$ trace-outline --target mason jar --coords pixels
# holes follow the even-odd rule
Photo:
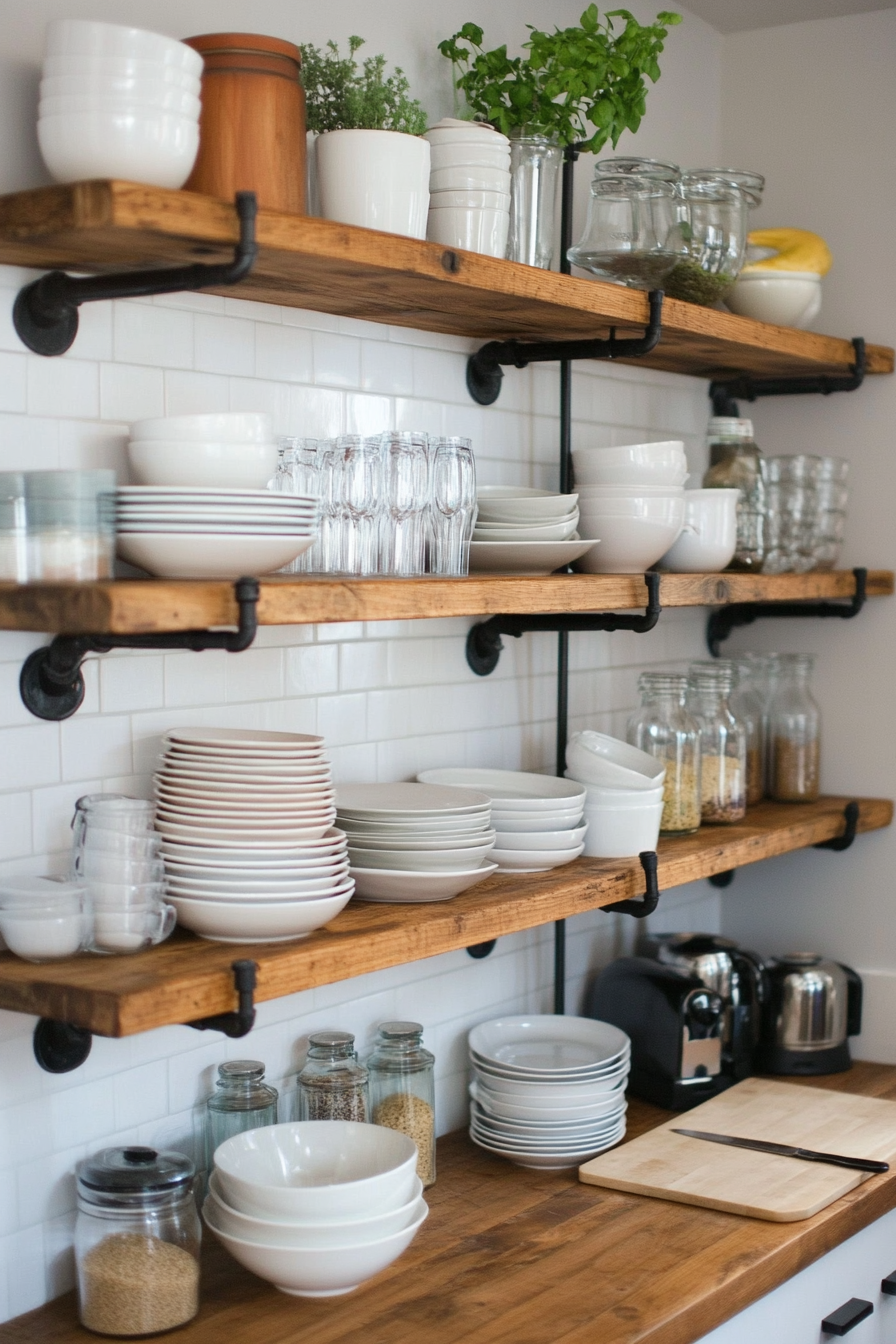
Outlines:
[[[553,259],[556,200],[564,152],[556,138],[530,133],[524,127],[510,134],[511,166],[511,199],[507,259],[544,269],[550,269]]]
[[[740,492],[737,507],[737,540],[735,553],[728,569],[761,572],[765,553],[765,529],[766,495],[760,450],[754,441],[752,420],[733,417],[713,417],[709,422],[708,439],[710,465],[703,478],[703,488],[735,488]]]
[[[422,1044],[423,1025],[413,1022],[397,1021],[381,1024],[372,1051],[366,1062],[369,1073],[371,1117],[373,1123],[404,1132],[416,1143],[418,1152],[417,1172],[425,1188],[431,1186],[436,1180],[434,1069],[434,1057]]]
[[[765,792],[764,756],[763,747],[763,722],[765,706],[763,694],[754,683],[753,679],[756,668],[753,658],[745,656],[733,658],[737,681],[730,695],[730,707],[737,721],[743,726],[746,742],[746,768],[745,787],[746,803],[748,807],[761,801]]]
[[[771,795],[775,800],[784,802],[813,801],[818,798],[820,790],[820,712],[811,692],[811,676],[815,660],[812,654],[785,654],[778,657],[779,679],[770,708],[771,778]]]
[[[642,707],[628,720],[627,740],[631,744],[663,761],[666,767],[660,833],[670,835],[693,833],[700,827],[701,817],[700,729],[686,709],[687,677],[679,674],[644,671],[638,681]]]
[[[730,661],[720,661],[712,663],[699,662],[691,665],[688,675],[688,710],[699,724],[701,744],[701,809],[703,823],[731,824],[743,820],[746,812],[745,782],[746,766],[746,735],[731,710],[729,699],[735,684],[736,672]]]
[[[677,214],[677,196],[675,184],[658,176],[612,175],[597,173],[592,182],[583,237],[568,252],[569,261],[603,279],[642,289],[662,287],[667,276],[685,249]]]
[[[277,1123],[278,1091],[264,1081],[265,1065],[255,1060],[234,1060],[219,1064],[215,1091],[206,1101],[206,1167],[211,1171],[215,1151],[225,1140],[238,1133]]]
[[[679,260],[666,280],[665,291],[672,297],[706,306],[717,304],[732,288],[744,262],[748,227],[748,202],[740,187],[710,171],[683,173],[678,185],[687,254]]]
[[[369,1121],[368,1086],[368,1069],[358,1061],[353,1034],[339,1031],[322,1031],[310,1035],[306,1062],[297,1078],[297,1120],[346,1120],[364,1122]]]

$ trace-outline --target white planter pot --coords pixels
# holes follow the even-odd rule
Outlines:
[[[391,131],[367,130],[337,130],[321,133],[316,142],[317,171],[320,211],[324,218],[354,225],[421,239],[425,238],[429,200],[430,145],[424,138]]]

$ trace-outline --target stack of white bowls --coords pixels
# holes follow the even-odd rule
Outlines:
[[[572,456],[580,509],[580,529],[590,536],[600,536],[601,544],[582,558],[578,567],[592,573],[641,573],[655,564],[672,546],[683,528],[685,512],[684,484],[688,471],[683,442],[679,440],[601,448],[574,449]]]
[[[626,1034],[611,1024],[580,1017],[538,1015],[501,1019],[477,1026],[469,1035],[469,1050],[473,1073],[470,1136],[477,1145],[524,1167],[559,1169],[578,1165],[619,1142],[625,1134],[625,1090],[630,1064],[630,1041]]]
[[[259,490],[266,487],[275,474],[278,461],[278,448],[270,415],[263,413],[232,412],[162,417],[134,422],[131,426],[127,454],[134,481],[141,485],[204,487]]]
[[[381,1126],[345,1121],[310,1121],[257,1128],[226,1140],[216,1151],[203,1214],[209,1228],[239,1263],[286,1294],[304,1297],[332,1297],[350,1292],[393,1262],[409,1246],[429,1213],[416,1172],[417,1147],[407,1135]]]
[[[586,790],[585,817],[588,826],[584,852],[593,857],[609,858],[636,857],[642,852],[656,849],[662,815],[666,768],[660,760],[625,742],[592,730],[585,730],[573,735],[567,745],[567,777],[584,785]]]
[[[453,787],[434,787],[418,783],[352,784],[338,786],[336,800],[338,825],[348,836],[348,854],[357,894],[365,899],[386,903],[416,903],[450,899],[497,871],[489,857],[497,839],[491,825],[491,801],[484,793]]]
[[[348,870],[345,835],[332,827],[335,814],[330,766],[323,753],[323,738],[309,735],[255,730],[187,728],[172,730],[164,735],[162,759],[154,780],[157,830],[161,833],[169,899],[177,912],[178,922],[203,937],[222,942],[287,941],[304,936],[331,920],[349,901],[355,888]]]
[[[510,486],[479,486],[477,498],[478,513],[471,542],[470,568],[483,571],[548,574],[582,556],[597,543],[581,540],[578,533],[579,519],[578,496],[534,488]]]
[[[430,204],[426,237],[431,241],[499,258],[505,257],[509,228],[510,200],[510,144],[508,138],[486,125],[446,118],[426,133],[431,149]]]
[[[444,768],[421,772],[417,778],[424,783],[474,789],[491,798],[491,820],[495,828],[496,844],[490,856],[502,872],[543,872],[572,861],[583,853],[586,828],[582,823],[586,794],[584,787],[571,781],[533,773],[477,768]]]
[[[41,152],[51,174],[61,183],[94,178],[119,178],[161,187],[180,188],[188,178],[198,151],[202,57],[182,42],[140,29],[80,19],[62,19],[49,23],[40,93],[38,136]]]

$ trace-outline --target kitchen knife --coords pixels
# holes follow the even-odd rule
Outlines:
[[[751,1150],[854,1169],[877,1174],[889,1172],[889,1163],[870,1159],[845,1156],[813,1150],[796,1146],[681,1128],[675,1128],[672,1132],[697,1139]]]

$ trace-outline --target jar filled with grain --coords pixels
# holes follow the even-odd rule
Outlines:
[[[663,761],[666,767],[660,833],[670,835],[693,833],[699,828],[701,819],[700,752],[700,729],[686,709],[687,677],[679,673],[644,672],[638,680],[642,706],[630,719],[627,726],[627,740],[631,744]]]
[[[359,1062],[354,1046],[354,1034],[337,1031],[323,1031],[310,1035],[306,1062],[297,1079],[297,1120],[347,1120],[367,1123],[369,1119],[368,1092],[368,1069]]]
[[[813,801],[818,798],[820,787],[820,711],[811,693],[810,683],[815,657],[805,654],[778,655],[779,672],[778,683],[770,708],[769,716],[771,795],[775,800],[785,802]]]
[[[206,1166],[211,1171],[215,1151],[225,1140],[240,1132],[277,1123],[278,1091],[264,1081],[265,1066],[262,1062],[250,1060],[231,1060],[219,1065],[215,1091],[206,1101]]]
[[[756,665],[751,656],[733,658],[737,681],[730,698],[730,707],[737,721],[742,725],[746,740],[746,780],[745,784],[746,802],[748,807],[761,801],[765,792],[764,756],[763,743],[763,721],[765,706],[764,695],[754,681]]]
[[[730,661],[693,663],[689,669],[687,708],[699,725],[701,746],[701,816],[704,823],[730,824],[743,820],[746,812],[746,734],[732,712],[729,699],[735,684],[736,670]]]
[[[106,1149],[83,1161],[77,1169],[78,1216],[74,1233],[80,1320],[87,1329],[103,1335],[125,1337],[153,1334],[174,1329],[192,1319],[198,1311],[200,1226],[194,1195],[195,1164],[183,1153],[135,1146]]]
[[[404,1132],[415,1141],[418,1152],[417,1172],[425,1188],[434,1184],[436,1177],[434,1092],[434,1057],[422,1044],[423,1025],[414,1022],[396,1021],[384,1023],[379,1027],[373,1051],[367,1061],[370,1076],[371,1116],[373,1123]]]

